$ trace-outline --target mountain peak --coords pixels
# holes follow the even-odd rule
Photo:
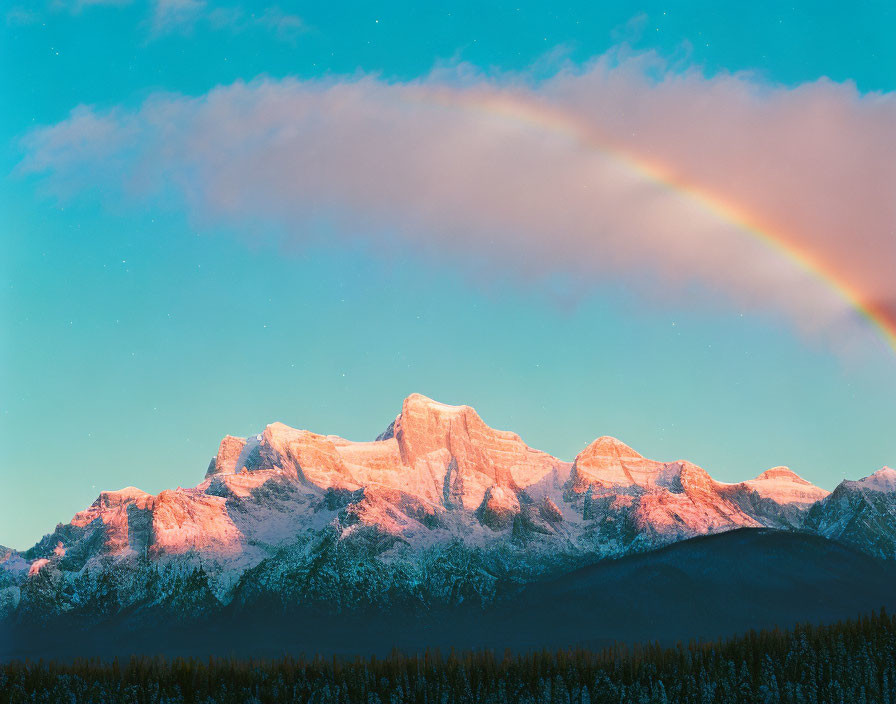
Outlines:
[[[142,499],[152,496],[148,493],[133,486],[129,486],[119,490],[111,490],[101,491],[94,503],[95,506],[112,507],[122,505],[138,499]]]
[[[540,479],[559,461],[545,453],[529,448],[516,433],[494,429],[485,423],[472,407],[466,405],[454,406],[441,403],[415,392],[404,400],[401,412],[392,425],[380,438],[389,442],[394,437],[402,463],[429,476],[436,476],[443,489],[445,500],[448,504],[461,503],[467,508],[475,509],[480,505],[487,489],[492,486],[504,487],[514,491],[521,485]]]
[[[622,459],[644,459],[644,457],[629,446],[616,438],[611,436],[601,436],[588,445],[578,456],[583,458],[590,457],[610,457]]]
[[[879,470],[868,476],[858,480],[852,481],[845,481],[844,484],[862,489],[874,491],[889,492],[896,491],[896,470],[888,466],[884,466]]]
[[[576,491],[582,491],[591,484],[632,486],[630,485],[646,486],[652,484],[659,469],[664,466],[663,463],[647,459],[619,440],[610,436],[602,436],[591,443],[575,457],[571,480]]]
[[[397,436],[402,432],[406,433],[416,431],[435,432],[439,437],[453,425],[456,429],[462,427],[468,430],[474,427],[485,429],[491,432],[505,434],[503,431],[496,431],[488,426],[470,405],[450,405],[439,402],[418,393],[412,393],[404,399],[401,412],[395,421],[393,433]],[[515,432],[506,434],[516,436]]]
[[[444,413],[455,414],[473,410],[469,405],[452,405],[439,402],[422,394],[414,392],[408,395],[403,402],[403,409],[408,408],[414,408],[427,407],[437,412]]]
[[[222,440],[219,446],[218,453],[212,461],[207,471],[206,476],[223,473],[232,474],[237,470],[236,465],[241,453],[245,447],[247,442],[246,439],[233,436],[227,434]]]
[[[780,480],[793,482],[805,485],[811,485],[808,481],[799,476],[788,467],[784,466],[776,466],[765,471],[758,475],[753,481],[765,481]]]
[[[754,479],[743,482],[740,486],[744,486],[764,498],[771,499],[780,504],[793,504],[807,506],[826,497],[830,492],[810,483],[785,466],[777,466],[764,471]]]
[[[448,449],[454,457],[458,454],[454,449],[458,443],[464,444],[486,442],[492,440],[522,443],[517,433],[493,429],[485,423],[474,409],[466,404],[457,406],[444,404],[414,392],[404,400],[401,412],[394,422],[392,433],[398,442],[403,457],[411,459],[443,449]]]

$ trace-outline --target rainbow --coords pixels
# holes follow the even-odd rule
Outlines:
[[[570,114],[543,102],[515,95],[485,91],[465,92],[444,90],[433,92],[430,98],[421,102],[452,108],[480,112],[565,136],[607,156],[627,169],[650,181],[691,199],[711,214],[732,225],[789,259],[802,270],[830,288],[877,331],[891,352],[896,352],[896,311],[888,311],[883,306],[868,300],[857,287],[803,246],[796,245],[786,234],[770,226],[731,202],[694,183],[690,183],[663,166],[615,148],[590,125]]]

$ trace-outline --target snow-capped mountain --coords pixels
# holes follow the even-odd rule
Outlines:
[[[811,507],[803,524],[805,529],[848,544],[870,554],[887,559],[896,559],[896,470],[886,466],[873,474],[857,481],[842,481],[829,496]]]
[[[202,614],[223,608],[246,609],[261,602],[284,607],[315,604],[334,611],[365,607],[421,609],[460,603],[489,603],[540,577],[560,574],[604,558],[648,551],[688,538],[743,528],[809,529],[893,558],[896,494],[890,469],[858,482],[844,483],[831,495],[781,466],[769,470],[736,485],[714,481],[706,471],[687,461],[662,462],[648,459],[614,438],[600,437],[569,463],[527,446],[517,434],[490,428],[469,406],[448,406],[414,393],[404,401],[400,414],[374,442],[354,442],[273,423],[252,438],[225,437],[199,485],[151,495],[133,487],[101,493],[95,502],[24,553],[0,551],[0,615],[17,621],[46,620],[61,614],[103,616],[127,613],[136,618],[163,608]]]

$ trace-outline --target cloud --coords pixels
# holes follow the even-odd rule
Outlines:
[[[803,329],[830,330],[850,314],[845,300],[795,262],[716,211],[739,211],[756,227],[779,236],[870,302],[896,299],[896,94],[860,94],[853,85],[824,79],[794,87],[770,85],[746,74],[705,76],[696,70],[673,68],[655,54],[616,50],[583,67],[569,66],[535,83],[523,75],[485,76],[466,66],[440,70],[421,80],[395,83],[370,76],[314,81],[264,79],[220,87],[198,97],[159,94],[133,110],[98,111],[81,106],[65,121],[29,133],[22,169],[41,173],[50,187],[67,196],[98,184],[121,189],[132,199],[181,204],[197,221],[256,231],[259,223],[276,226],[296,244],[308,241],[324,221],[346,238],[369,238],[382,247],[404,247],[463,265],[541,281],[560,274],[585,284],[611,279],[648,298],[718,305],[719,294],[737,308],[785,313]],[[672,188],[650,176],[658,172],[685,188]]]
[[[6,24],[9,26],[32,25],[40,21],[39,15],[32,10],[21,6],[12,6],[6,13]]]
[[[307,26],[303,19],[297,15],[288,13],[276,6],[269,6],[258,16],[257,21],[261,26],[265,26],[272,30],[279,38],[284,40],[293,39],[299,34],[308,30]]]
[[[87,8],[93,7],[110,6],[125,6],[131,4],[132,0],[49,0],[48,5],[51,9],[67,11],[76,14]]]
[[[158,34],[192,28],[195,23],[202,17],[207,10],[206,0],[154,0],[151,23],[153,33]]]
[[[267,6],[260,13],[248,12],[240,5],[225,5],[211,6],[204,0],[153,0],[151,31],[153,36],[174,33],[191,33],[200,22],[215,30],[227,30],[233,33],[239,33],[256,27],[272,32],[278,40],[291,41],[306,29],[305,24],[299,16],[285,12],[277,6]]]
[[[115,6],[120,7],[139,4],[147,9],[149,33],[152,39],[171,34],[190,35],[198,26],[203,25],[213,30],[226,30],[237,33],[256,28],[268,30],[280,41],[294,41],[297,36],[308,29],[305,23],[298,15],[285,12],[277,5],[266,6],[259,12],[248,12],[239,4],[225,5],[211,4],[206,0],[145,0],[139,3],[134,0],[48,0],[47,7],[53,10],[77,14],[88,7]],[[40,17],[35,11],[20,7],[13,7],[7,14],[7,24],[26,24],[35,22]]]
[[[205,18],[212,27],[219,30],[224,29],[237,33],[257,28],[269,31],[280,41],[292,41],[307,29],[306,24],[299,16],[285,12],[277,6],[267,6],[259,13],[248,13],[238,6],[218,7],[211,10],[206,14]]]
[[[79,11],[84,8],[94,6],[119,6],[131,4],[132,0],[51,0],[51,5],[63,9],[68,9],[74,11]]]

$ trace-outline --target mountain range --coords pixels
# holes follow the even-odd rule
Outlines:
[[[896,565],[896,471],[886,467],[859,481],[844,481],[829,493],[780,466],[740,483],[722,483],[689,461],[655,462],[612,437],[599,437],[568,463],[528,446],[514,433],[492,429],[468,406],[448,406],[415,393],[404,400],[400,413],[374,441],[356,442],[273,423],[251,438],[225,437],[198,485],[150,494],[133,487],[101,493],[94,503],[23,552],[0,547],[0,608],[7,653],[19,652],[32,634],[79,631],[145,633],[163,623],[204,623],[222,634],[216,646],[237,648],[237,635],[221,624],[283,623],[301,613],[303,646],[311,649],[363,614],[365,623],[412,623],[391,636],[393,642],[422,645],[407,634],[422,627],[436,643],[473,645],[456,627],[468,622],[467,633],[504,634],[515,643],[527,642],[518,624],[527,623],[549,642],[725,635],[714,623],[739,628],[773,624],[790,614],[793,620],[846,616],[843,605],[877,608],[888,599]],[[689,594],[719,611],[684,619]],[[642,615],[662,606],[651,619],[621,617],[604,599]],[[590,637],[575,638],[575,608],[582,608]],[[636,593],[654,606],[639,611]],[[718,604],[728,604],[732,614],[725,620]]]

